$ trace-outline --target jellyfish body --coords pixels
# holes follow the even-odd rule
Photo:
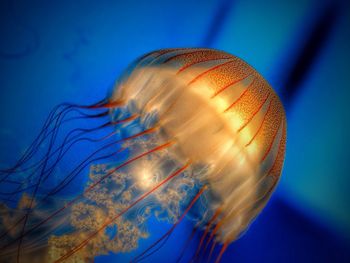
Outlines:
[[[0,235],[1,248],[10,261],[19,261],[34,251],[44,250],[45,260],[55,262],[87,260],[109,252],[122,253],[137,249],[138,240],[149,236],[146,227],[147,219],[152,216],[169,222],[174,225],[158,240],[132,261],[140,261],[153,253],[161,242],[167,239],[186,215],[192,220],[195,228],[204,231],[191,261],[196,261],[201,253],[210,258],[217,243],[223,246],[217,258],[218,262],[229,244],[238,238],[267,203],[280,177],[284,159],[286,139],[286,120],[283,107],[274,91],[259,73],[242,60],[224,52],[210,49],[183,49],[160,50],[149,53],[136,60],[116,83],[111,96],[90,106],[63,105],[64,109],[51,115],[37,139],[15,166],[10,169],[1,171],[0,183],[7,183],[20,171],[34,169],[25,179],[36,180],[31,192],[20,184],[14,194],[23,194],[16,209],[3,206],[0,218],[3,224]],[[110,119],[96,128],[74,130],[67,135],[61,145],[55,150],[50,140],[49,151],[42,160],[28,168],[23,168],[37,151],[37,146],[48,137],[53,136],[63,121],[59,119],[73,109],[83,112],[80,118],[95,119]],[[40,186],[47,180],[68,149],[81,139],[100,145],[67,175],[49,190],[40,192]],[[50,202],[82,172],[90,166],[90,178],[83,190],[73,198],[58,202],[54,205]],[[80,136],[111,128],[112,131],[99,138],[85,138]],[[120,152],[127,152],[128,159],[118,158]],[[56,121],[54,127],[49,131],[50,123]],[[206,250],[211,243],[210,252]]]
[[[181,160],[190,160],[192,164],[206,167],[206,171],[196,175],[201,182],[208,185],[211,198],[208,209],[213,211],[219,210],[220,215],[211,223],[216,226],[215,237],[221,243],[229,243],[236,239],[265,205],[277,183],[280,176],[284,159],[286,136],[286,121],[283,107],[279,99],[270,86],[259,73],[241,59],[220,51],[207,49],[175,49],[152,52],[140,59],[133,70],[122,82],[117,84],[113,96],[113,100],[127,101],[134,104],[135,113],[146,116],[157,114],[159,130],[158,136],[165,141],[174,141],[174,145],[171,149]]]

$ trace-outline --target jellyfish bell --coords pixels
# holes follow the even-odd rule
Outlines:
[[[207,186],[211,196],[216,196],[215,201],[208,201],[208,209],[214,212],[220,208],[220,215],[211,223],[218,227],[215,231],[215,238],[223,244],[232,242],[241,234],[266,204],[280,176],[284,158],[286,135],[286,121],[283,106],[271,87],[256,70],[240,59],[221,51],[206,49],[185,49],[181,50],[162,50],[150,53],[139,60],[131,73],[116,85],[111,100],[120,100],[134,103],[134,111],[146,117],[153,112],[157,114],[158,137],[165,141],[175,141],[174,145],[167,150],[175,153],[177,159],[208,167],[206,171],[197,175],[199,180]]]
[[[25,194],[26,204],[12,208],[4,207],[0,218],[2,222],[11,222],[0,228],[0,248],[9,259],[18,262],[31,252],[40,250],[47,262],[73,262],[92,259],[96,256],[111,252],[124,253],[137,249],[139,240],[150,236],[147,230],[147,221],[151,217],[174,224],[167,232],[131,261],[141,261],[156,252],[186,216],[192,221],[195,228],[203,231],[197,249],[190,260],[195,261],[204,255],[210,260],[217,243],[223,246],[215,260],[219,261],[227,246],[239,237],[267,203],[280,177],[284,159],[286,136],[286,120],[283,106],[270,86],[257,71],[240,59],[224,52],[210,49],[190,49],[182,48],[158,50],[147,54],[135,61],[115,84],[112,94],[102,101],[86,106],[66,104],[51,114],[37,138],[14,167],[0,171],[0,183],[4,187],[21,172],[29,170],[30,174],[15,185],[15,191],[6,192],[6,196]],[[83,140],[97,145],[97,149],[84,158],[48,190],[39,188],[54,173],[54,169],[70,148]],[[58,128],[66,121],[63,116],[68,115],[72,109],[78,112],[79,118],[105,120],[100,126],[86,129],[76,129],[68,133],[62,144],[55,148],[55,135]],[[90,167],[89,179],[81,193],[62,201],[57,197],[86,167]],[[51,138],[49,150],[40,161],[32,165],[28,165],[40,146],[47,138]],[[103,137],[83,137],[102,131]],[[28,186],[28,179],[35,184]],[[126,153],[122,159],[119,153]],[[182,252],[177,261],[182,259]]]

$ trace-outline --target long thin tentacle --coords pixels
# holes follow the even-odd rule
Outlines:
[[[158,245],[161,241],[170,236],[170,235],[174,230],[176,227],[183,219],[193,206],[203,193],[206,189],[206,186],[203,186],[198,192],[187,207],[183,214],[180,217],[175,223],[166,233],[150,246],[143,252],[133,260],[130,262],[134,262],[135,263],[140,261],[146,258],[149,251]]]

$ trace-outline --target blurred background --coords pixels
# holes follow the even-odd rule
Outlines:
[[[125,67],[137,57],[152,50],[170,47],[209,47],[223,50],[242,58],[258,70],[270,83],[281,97],[287,111],[288,127],[286,160],[280,184],[266,208],[243,237],[230,246],[221,262],[350,262],[350,175],[349,166],[350,102],[350,5],[345,1],[297,0],[291,1],[254,0],[172,1],[151,0],[145,1],[49,1],[3,0],[0,4],[0,163],[2,167],[12,164],[35,137],[48,113],[55,105],[66,101],[87,104],[103,98],[110,90],[114,82]],[[145,261],[163,262],[165,256],[178,253],[173,245],[185,241],[191,226],[185,221],[159,252]],[[112,255],[97,257],[95,262],[109,262],[129,260],[131,255]],[[153,226],[153,232],[159,236],[166,226]],[[194,249],[201,235],[199,233],[189,248]],[[142,241],[141,246],[149,241]]]

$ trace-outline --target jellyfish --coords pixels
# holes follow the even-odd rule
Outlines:
[[[283,107],[277,95],[263,77],[243,60],[222,51],[203,48],[178,48],[158,50],[144,55],[131,64],[116,82],[110,94],[103,99],[90,105],[63,103],[52,110],[37,137],[13,166],[0,171],[1,224],[0,235],[1,258],[8,262],[89,262],[97,256],[111,253],[126,253],[136,250],[141,239],[147,239],[152,235],[147,228],[150,218],[170,223],[171,227],[146,249],[129,260],[133,262],[141,262],[159,250],[184,218],[190,221],[194,229],[186,242],[191,242],[195,231],[200,231],[197,248],[191,252],[190,261],[195,262],[203,260],[219,262],[228,246],[241,236],[267,203],[280,178],[284,160],[286,141],[286,119]],[[88,144],[88,148],[78,154],[71,149],[81,142]],[[70,170],[62,172],[57,168],[62,161],[72,165]],[[75,127],[58,138],[63,126],[68,124]],[[182,261],[186,245],[175,261]],[[80,127],[82,121],[85,125],[99,124],[92,127]]]

